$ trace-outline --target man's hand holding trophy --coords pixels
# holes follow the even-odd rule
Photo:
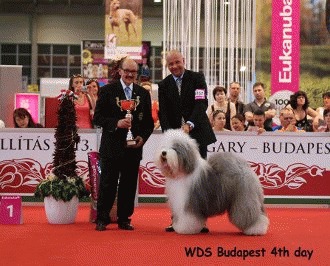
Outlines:
[[[126,138],[127,146],[133,148],[137,148],[141,147],[144,143],[142,137],[138,136],[135,139],[131,131],[132,122],[133,118],[132,112],[136,110],[136,108],[140,102],[139,97],[138,95],[137,99],[123,100],[119,100],[119,98],[116,99],[118,107],[123,111],[127,111],[126,112],[125,118],[118,121],[117,126],[119,128],[128,128],[128,132]]]

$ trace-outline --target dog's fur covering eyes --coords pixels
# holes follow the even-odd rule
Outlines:
[[[173,217],[173,227],[177,233],[188,234],[192,234],[199,233],[205,224],[208,217],[228,213],[230,221],[240,229],[244,234],[251,235],[263,235],[267,232],[269,221],[266,215],[264,207],[264,199],[262,187],[256,175],[245,160],[233,153],[217,153],[210,155],[207,161],[200,156],[197,143],[181,130],[168,130],[163,136],[161,148],[157,151],[155,162],[166,178],[166,190]]]

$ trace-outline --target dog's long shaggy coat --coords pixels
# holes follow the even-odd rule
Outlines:
[[[157,153],[155,162],[166,178],[166,190],[173,217],[173,228],[177,233],[186,234],[192,234],[199,233],[205,224],[207,217],[223,214],[227,211],[231,222],[239,228],[245,235],[263,235],[267,232],[269,221],[265,213],[264,206],[264,199],[262,187],[256,175],[245,160],[232,153],[216,153],[211,155],[207,161],[202,158],[199,153],[197,143],[181,130],[168,130],[164,135],[161,149]]]

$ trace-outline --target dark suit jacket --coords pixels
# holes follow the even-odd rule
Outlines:
[[[126,98],[120,81],[119,80],[104,86],[100,89],[100,93],[96,105],[93,121],[95,125],[103,127],[100,149],[100,153],[101,157],[113,157],[122,156],[129,150],[130,153],[134,153],[142,159],[142,147],[137,149],[130,148],[126,148],[126,138],[128,130],[129,129],[117,128],[117,124],[118,120],[125,118],[126,112],[121,110],[117,103],[117,100],[125,100]],[[150,93],[142,87],[136,84],[133,84],[132,99],[136,99],[139,97],[139,103],[136,108],[136,110],[132,112],[133,117],[131,130],[134,137],[141,136],[145,143],[153,131],[154,125],[151,112],[151,102]]]
[[[207,95],[207,87],[204,76],[203,74],[195,72],[189,70],[185,70],[182,80],[181,92],[181,96],[179,96],[178,89],[175,81],[172,75],[168,76],[158,84],[159,86],[158,90],[159,102],[159,118],[162,130],[165,131],[168,129],[175,129],[181,127],[181,118],[183,117],[185,121],[190,121],[194,123],[194,127],[190,133],[191,137],[197,140],[200,145],[206,146],[216,141],[216,139],[208,118],[206,112],[208,104]],[[204,91],[204,98],[199,97],[201,91]]]

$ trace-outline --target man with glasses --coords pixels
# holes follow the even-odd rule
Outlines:
[[[290,108],[286,108],[281,109],[279,118],[281,123],[281,128],[275,131],[280,132],[304,132],[306,131],[299,129],[296,125],[295,127],[296,120],[292,109]]]
[[[99,189],[98,193],[96,231],[102,231],[106,230],[106,226],[110,223],[110,211],[115,201],[118,185],[117,211],[118,221],[118,228],[124,230],[133,230],[130,218],[134,211],[134,206],[140,162],[142,158],[142,147],[152,133],[154,126],[151,111],[151,102],[150,93],[142,87],[135,83],[137,75],[138,67],[137,63],[133,59],[125,58],[121,63],[119,67],[120,79],[102,87],[96,105],[94,116],[94,124],[103,128],[100,147],[101,169],[101,173]],[[134,103],[135,107],[131,111],[131,115],[127,115],[124,105],[128,103]],[[132,133],[134,140],[127,142],[128,131]]]

